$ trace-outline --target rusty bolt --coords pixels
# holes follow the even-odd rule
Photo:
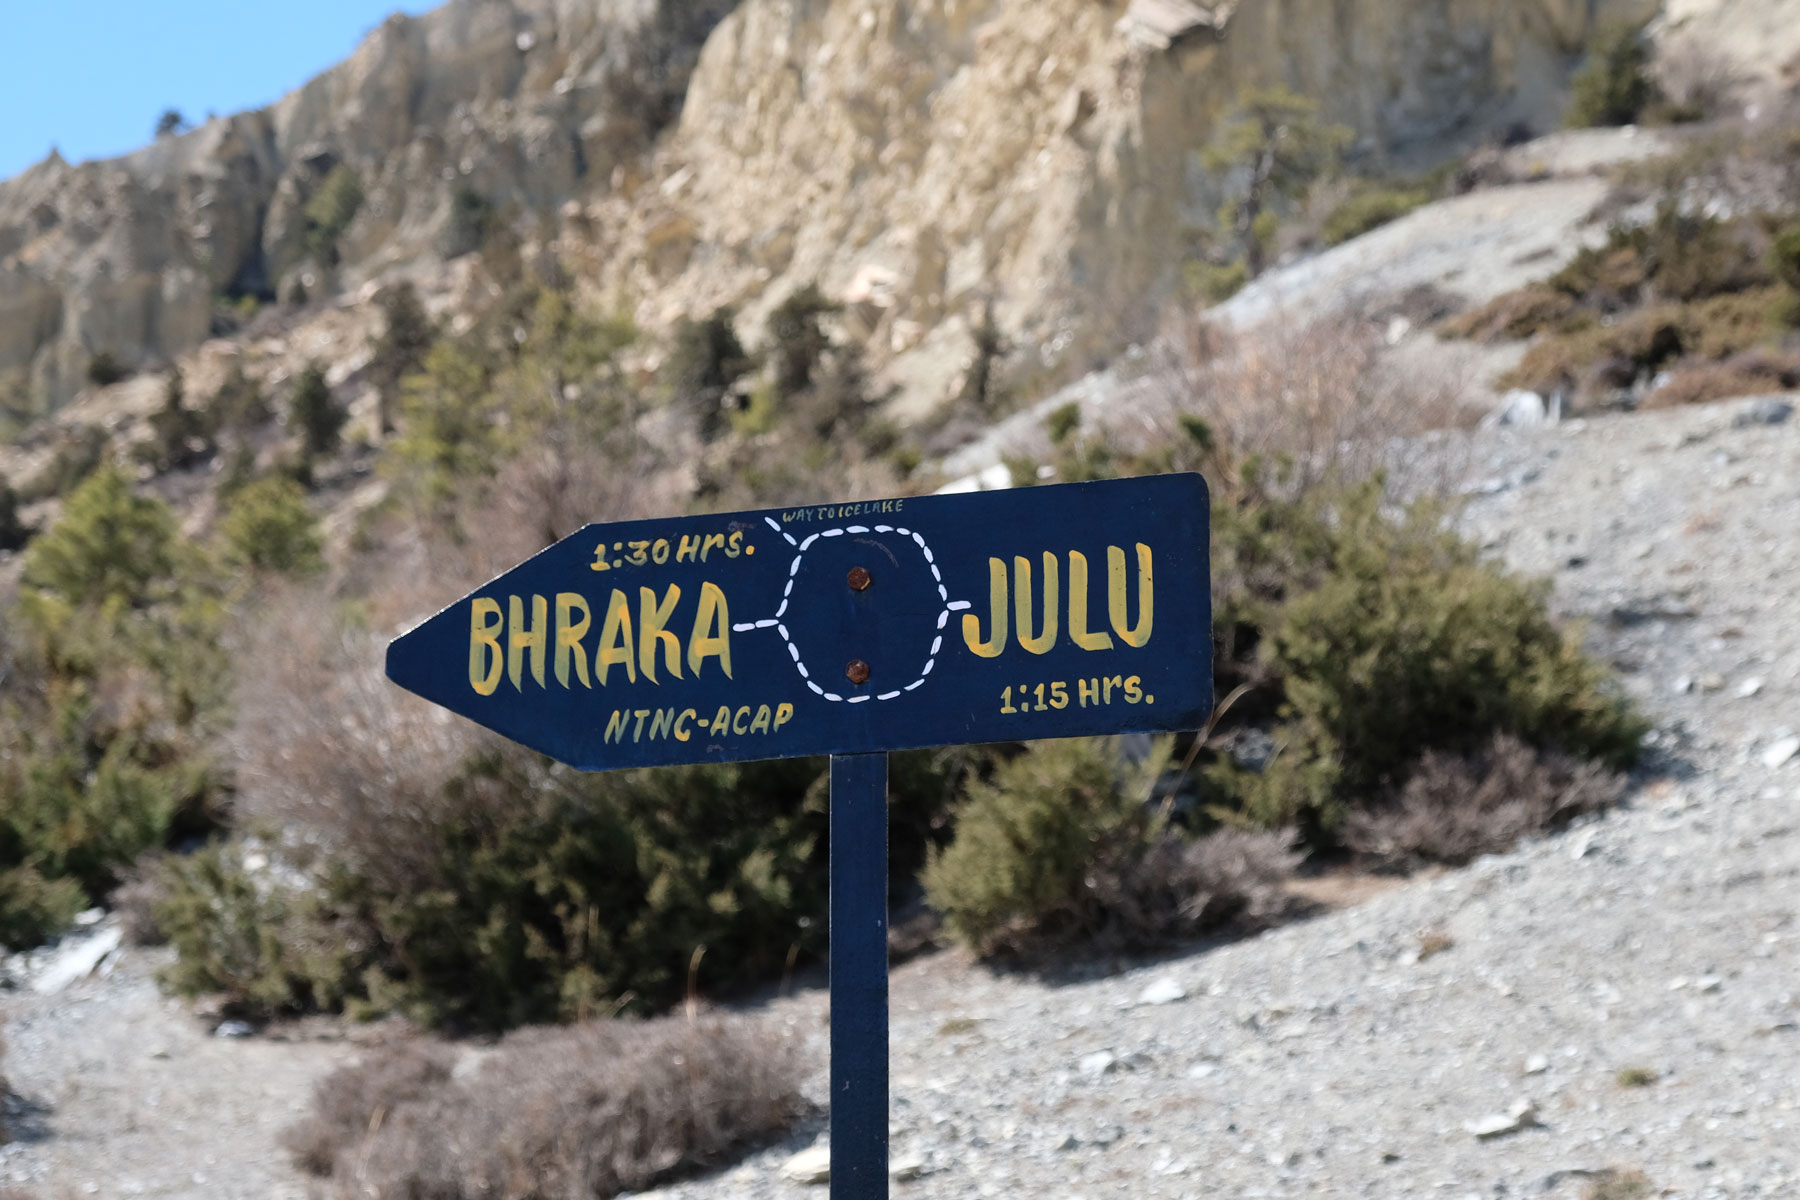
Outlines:
[[[860,686],[867,682],[871,674],[871,669],[867,663],[859,659],[854,659],[846,667],[846,677],[854,684]]]
[[[858,565],[849,570],[847,580],[851,589],[858,592],[866,590],[872,584],[872,577],[866,569]]]

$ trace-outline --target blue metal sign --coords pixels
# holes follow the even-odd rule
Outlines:
[[[404,687],[562,761],[590,770],[831,753],[831,1188],[833,1200],[879,1200],[887,1195],[886,751],[919,746],[1199,728],[1212,705],[1207,489],[1197,474],[1139,479],[588,526],[462,599],[389,645],[387,674]]]
[[[960,495],[934,496],[588,526],[463,598],[390,644],[386,671],[396,683],[532,748],[583,769],[604,769],[1200,727],[1212,707],[1207,492],[1199,475],[1186,474]]]

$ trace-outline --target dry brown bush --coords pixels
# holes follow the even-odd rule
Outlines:
[[[1127,945],[1153,945],[1185,940],[1238,918],[1257,923],[1278,916],[1287,903],[1286,885],[1303,855],[1295,849],[1294,832],[1222,829],[1194,840],[1166,833],[1141,859],[1126,866],[1113,880],[1095,880],[1103,894],[1099,899]]]
[[[1667,383],[1649,392],[1641,406],[1647,409],[1669,408],[1800,387],[1800,359],[1752,351],[1718,362],[1708,362],[1680,367],[1671,373]]]
[[[1429,862],[1464,864],[1481,855],[1505,850],[1529,833],[1559,826],[1578,816],[1613,806],[1623,794],[1624,777],[1591,763],[1579,763],[1560,754],[1544,753],[1509,735],[1499,733],[1486,750],[1469,756],[1430,751],[1421,759],[1394,803],[1385,808],[1353,810],[1345,819],[1342,836],[1348,846],[1384,866],[1397,867]]]
[[[311,1113],[284,1133],[282,1143],[302,1170],[325,1177],[338,1169],[345,1150],[359,1151],[402,1106],[434,1099],[449,1087],[455,1055],[447,1046],[424,1041],[408,1041],[379,1049],[360,1062],[341,1069],[320,1080],[315,1087]]]
[[[1464,338],[1486,343],[1523,339],[1541,331],[1570,332],[1583,326],[1583,314],[1578,311],[1575,297],[1561,290],[1539,282],[1502,294],[1483,305],[1452,317],[1441,325],[1441,332],[1445,337]]]
[[[1153,368],[1151,395],[1139,431],[1122,430],[1123,440],[1150,446],[1181,442],[1183,425],[1197,418],[1207,424],[1219,448],[1208,483],[1231,488],[1237,482],[1230,474],[1249,461],[1292,464],[1288,485],[1299,491],[1328,482],[1349,483],[1383,470],[1402,485],[1419,483],[1425,457],[1415,440],[1419,434],[1464,423],[1469,414],[1462,405],[1470,380],[1386,369],[1381,353],[1383,342],[1377,323],[1354,317],[1290,324],[1275,320],[1245,335],[1223,332],[1197,314],[1183,314],[1165,331]]]
[[[306,1169],[330,1177],[333,1195],[361,1200],[468,1200],[497,1196],[528,1200],[598,1197],[644,1186],[665,1175],[715,1161],[733,1146],[783,1130],[805,1108],[798,1088],[805,1072],[797,1037],[761,1021],[708,1015],[692,1020],[677,1016],[646,1022],[607,1021],[521,1031],[502,1040],[467,1078],[451,1079],[443,1050],[400,1047],[325,1080],[315,1098],[315,1114],[290,1134],[289,1147]]]
[[[234,650],[239,664],[238,721],[226,739],[235,763],[239,792],[234,817],[238,828],[280,834],[283,851],[304,861],[315,855],[377,874],[383,882],[400,890],[428,883],[437,857],[446,783],[469,752],[492,736],[386,682],[381,665],[385,633],[359,628],[322,594],[309,588],[270,593],[252,625],[240,630]],[[484,802],[484,792],[471,788],[457,794],[473,804]]]
[[[156,918],[154,909],[164,890],[160,874],[165,855],[154,852],[141,858],[125,871],[121,883],[108,895],[108,904],[119,920],[123,936],[129,944],[140,946],[162,945],[167,939]]]

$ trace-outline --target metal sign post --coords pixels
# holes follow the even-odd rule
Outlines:
[[[830,787],[830,1135],[832,1200],[880,1200],[888,1195],[889,1018],[887,963],[887,757],[885,753],[832,755]]]
[[[901,748],[1200,728],[1212,706],[1207,488],[1192,474],[587,526],[453,604],[389,644],[386,673],[401,686],[567,764],[593,770],[830,754],[831,758],[830,865],[832,1200],[871,1200],[887,1191],[886,754]]]

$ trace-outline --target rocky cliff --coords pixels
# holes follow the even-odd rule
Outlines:
[[[30,411],[65,403],[101,352],[131,367],[163,362],[221,328],[221,297],[316,299],[397,270],[428,274],[473,245],[485,223],[499,219],[559,253],[583,279],[653,328],[724,302],[738,307],[749,333],[766,307],[811,279],[852,303],[846,319],[870,340],[872,360],[901,388],[903,415],[921,416],[956,386],[978,312],[991,313],[1007,343],[1048,363],[1084,363],[1145,332],[1171,283],[1185,230],[1210,219],[1218,192],[1198,157],[1221,111],[1243,86],[1281,82],[1312,95],[1359,136],[1355,152],[1369,162],[1426,158],[1474,141],[1501,124],[1552,124],[1568,73],[1598,21],[1650,13],[1649,0],[1131,0],[455,0],[422,18],[392,17],[349,59],[269,109],[218,120],[118,160],[73,166],[53,157],[0,187],[0,403]],[[352,171],[362,200],[348,220],[323,231],[316,201],[341,165]]]

